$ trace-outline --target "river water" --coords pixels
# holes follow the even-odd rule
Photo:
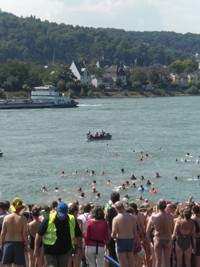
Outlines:
[[[11,200],[16,196],[21,197],[25,203],[44,203],[48,204],[60,197],[67,202],[78,199],[80,203],[88,201],[103,204],[108,201],[110,193],[126,181],[132,182],[129,177],[134,173],[137,178],[136,185],[144,184],[149,178],[157,190],[157,195],[152,195],[145,191],[142,198],[155,202],[160,198],[164,198],[173,202],[182,202],[192,195],[195,201],[200,201],[200,181],[195,180],[196,176],[200,174],[200,165],[198,161],[200,154],[200,121],[199,117],[200,105],[200,97],[189,97],[150,98],[138,99],[79,99],[80,107],[71,109],[0,110],[0,149],[5,153],[0,160],[0,201],[6,199]],[[111,133],[114,137],[109,141],[101,141],[89,142],[85,140],[87,131],[95,132],[103,130]],[[131,188],[119,191],[122,197],[127,193],[132,201],[141,193],[136,189]],[[93,180],[97,181],[96,190],[102,194],[100,199],[95,199],[95,194],[91,193]],[[83,199],[79,198],[77,187],[81,187],[87,197]],[[91,176],[85,172],[86,169],[95,171],[95,175]],[[49,191],[43,192],[39,189],[44,185]],[[157,171],[162,177],[158,179],[154,177]],[[66,176],[60,176],[61,171],[65,171]],[[139,181],[142,174],[146,181]],[[111,180],[111,185],[107,185],[107,179]],[[140,157],[147,154],[141,162]],[[59,192],[55,192],[55,187],[59,188]],[[105,174],[99,175],[103,169]],[[76,169],[78,174],[72,174]],[[121,173],[123,167],[125,172]],[[190,156],[186,156],[188,152]],[[178,179],[174,179],[176,175]]]

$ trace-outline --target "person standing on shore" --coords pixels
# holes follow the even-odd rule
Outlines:
[[[118,214],[117,215],[113,220],[112,225],[112,230],[111,237],[116,240],[116,250],[117,256],[120,266],[133,267],[135,263],[133,251],[134,251],[135,242],[137,235],[137,222],[136,217],[132,216],[131,214],[127,213],[123,204],[121,201],[119,201],[115,203],[115,206]]]
[[[68,214],[68,205],[62,202],[57,205],[57,211],[51,214],[45,219],[43,221],[39,228],[37,234],[36,232],[34,253],[35,257],[39,257],[40,244],[43,239],[44,251],[47,267],[57,267],[59,266],[64,267],[68,267],[68,262],[69,256],[76,244],[77,246],[77,253],[80,254],[82,247],[82,233],[79,227],[78,223],[73,215]]]
[[[7,266],[11,266],[13,262],[16,266],[24,266],[25,264],[25,252],[27,252],[28,248],[28,238],[27,223],[27,219],[21,213],[21,212],[25,207],[25,206],[20,198],[15,198],[12,203],[11,208],[14,212],[10,214],[6,216],[5,216],[2,227],[1,238],[0,249],[3,249],[2,264],[6,265]]]
[[[155,267],[161,267],[162,261],[162,255],[163,253],[164,260],[163,262],[165,267],[168,267],[172,265],[170,265],[170,261],[172,250],[172,235],[174,227],[174,223],[173,216],[165,211],[167,204],[166,206],[166,201],[162,199],[158,201],[157,205],[158,213],[152,215],[150,219],[149,220],[146,231],[147,237],[150,241],[150,233],[152,228],[154,228],[154,239],[153,237],[154,244],[153,244],[155,255]]]
[[[117,212],[115,207],[115,203],[120,200],[120,194],[117,192],[115,191],[111,193],[110,198],[111,204],[105,211],[105,219],[108,221],[109,229],[110,234],[112,231],[112,222],[114,217],[117,216]],[[110,239],[107,243],[107,247],[108,253],[110,257],[117,261],[117,257],[115,247],[115,241],[111,236]],[[109,266],[111,267],[114,265],[110,263],[109,262]]]

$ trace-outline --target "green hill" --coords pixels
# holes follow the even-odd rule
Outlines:
[[[122,62],[127,65],[136,64],[140,66],[149,65],[157,63],[168,65],[177,59],[182,60],[188,58],[193,58],[195,54],[199,52],[200,44],[200,35],[191,33],[183,34],[172,32],[135,32],[106,28],[92,28],[53,23],[46,21],[42,22],[41,20],[34,17],[23,18],[4,12],[0,12],[0,34],[1,38],[0,47],[0,61],[7,59],[34,62],[39,62],[45,64],[52,62],[53,58],[57,61],[62,63],[69,64],[74,60],[83,60],[90,63],[103,57],[115,64]]]

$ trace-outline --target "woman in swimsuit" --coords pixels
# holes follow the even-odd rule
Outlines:
[[[189,207],[184,210],[183,215],[183,219],[180,219],[176,221],[176,223],[173,234],[173,239],[176,240],[175,250],[177,263],[176,267],[182,267],[183,262],[183,258],[184,256],[185,267],[191,267],[191,253],[195,253],[196,249],[195,228],[195,226],[191,219],[191,217],[192,213],[190,208]]]
[[[34,206],[33,206],[31,210],[31,212],[33,219],[34,220],[29,223],[28,224],[29,242],[28,256],[29,262],[29,267],[41,267],[43,266],[44,256],[42,243],[41,242],[40,251],[40,256],[39,258],[35,258],[33,254],[34,250],[34,246],[35,236],[41,223],[40,219],[39,221],[40,212],[38,207]]]

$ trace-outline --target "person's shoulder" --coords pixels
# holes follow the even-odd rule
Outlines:
[[[9,213],[11,214],[6,214],[4,218],[4,222],[7,221],[11,220],[12,217],[13,219],[14,215],[13,213]]]

